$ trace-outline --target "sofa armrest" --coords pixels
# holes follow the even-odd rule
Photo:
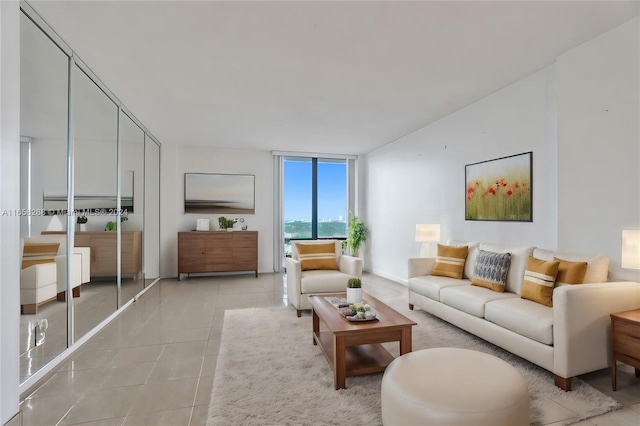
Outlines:
[[[295,259],[287,257],[285,260],[287,291],[287,295],[289,302],[293,304],[296,308],[300,306],[301,290],[301,269],[300,262]]]
[[[420,258],[410,258],[408,261],[408,278],[430,275],[434,269],[436,258],[428,258],[422,257]]]
[[[340,271],[351,276],[359,278],[362,277],[362,259],[354,256],[344,255],[340,256],[338,268]]]
[[[566,378],[610,366],[610,339],[611,327],[610,314],[618,312],[640,308],[640,283],[630,282],[609,282],[601,283],[562,286],[554,289],[553,295],[554,368],[553,373]]]

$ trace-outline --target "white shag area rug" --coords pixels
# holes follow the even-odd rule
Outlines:
[[[299,319],[292,308],[253,308],[226,311],[207,422],[207,426],[222,425],[348,425],[356,424],[381,425],[380,388],[383,373],[346,377],[346,389],[335,390],[332,371],[320,348],[313,345],[311,316],[308,312]],[[574,378],[572,392],[564,392],[554,385],[551,373],[420,310],[411,311],[398,300],[390,305],[419,324],[413,328],[413,350],[437,347],[459,347],[490,353],[503,359],[516,367],[528,382],[531,405],[531,424],[538,425],[553,422],[569,424],[621,408],[619,403],[579,379]],[[558,420],[545,415],[545,408],[555,402],[570,410],[574,415]],[[394,356],[398,356],[398,343],[384,344]]]

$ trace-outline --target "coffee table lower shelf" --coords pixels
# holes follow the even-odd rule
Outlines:
[[[345,351],[345,376],[352,376],[380,372],[384,371],[390,362],[394,361],[394,356],[389,353],[381,344],[361,344],[363,345],[346,346]],[[333,333],[326,331],[321,331],[318,333],[314,333],[314,340],[320,347],[322,351],[335,373],[336,365],[334,358],[334,340]]]

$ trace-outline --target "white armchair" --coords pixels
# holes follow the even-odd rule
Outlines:
[[[307,296],[314,294],[325,294],[345,292],[348,279],[352,277],[360,278],[362,274],[362,259],[352,256],[342,255],[341,242],[337,240],[316,240],[312,241],[306,241],[292,242],[292,257],[285,260],[287,287],[287,296],[289,301],[296,309],[297,317],[301,316],[302,310],[312,309]],[[298,254],[297,244],[306,244],[331,243],[335,243],[335,254],[337,270],[302,270]]]

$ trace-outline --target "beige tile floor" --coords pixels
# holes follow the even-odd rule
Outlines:
[[[67,348],[67,304],[54,299],[39,306],[36,315],[20,315],[20,379],[22,383]],[[74,304],[74,312],[75,334],[77,340],[117,310],[116,282],[111,280],[95,280],[82,285],[80,297],[72,299]],[[121,306],[143,290],[145,284],[142,279],[135,280],[128,276],[121,281]],[[47,319],[48,323],[45,342],[35,347],[33,340],[31,321]],[[150,285],[153,280],[147,279],[145,285]]]
[[[161,281],[88,342],[44,382],[21,402],[24,425],[172,425],[205,425],[225,309],[250,307],[285,306],[287,303],[282,274],[261,274],[257,279],[250,275],[190,278],[180,281],[168,279]],[[619,374],[618,391],[612,392],[609,370],[601,370],[581,377],[590,384],[624,404],[623,409],[579,423],[584,426],[603,425],[640,425],[640,379],[635,378],[632,369],[623,366]],[[364,290],[383,300],[403,294],[406,290],[404,286],[370,274],[364,274]],[[548,425],[556,425],[565,408],[550,404],[545,410]],[[292,307],[292,320],[297,320]]]

